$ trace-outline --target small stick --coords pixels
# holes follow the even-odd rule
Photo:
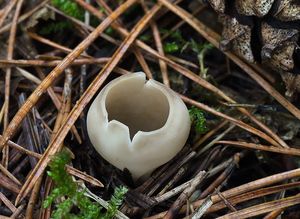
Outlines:
[[[197,153],[197,157],[198,156],[202,154],[214,145],[225,136],[233,129],[237,126],[233,124],[230,124],[230,126],[228,128],[218,135],[211,141],[206,145],[200,149]]]
[[[1,164],[0,165],[0,169],[3,174],[4,174],[14,182],[18,185],[22,185],[20,181],[12,174]]]
[[[185,166],[183,166],[178,170],[176,174],[168,183],[158,194],[158,195],[162,195],[171,187],[185,174],[188,168],[186,164]]]
[[[146,195],[151,196],[163,183],[167,180],[176,172],[177,172],[180,167],[186,163],[196,155],[197,154],[193,151],[188,154],[188,155],[184,157],[185,158],[178,161],[180,162],[177,162],[170,168],[169,169],[165,174],[161,175],[159,179],[157,179],[157,182]]]
[[[155,200],[159,203],[164,201],[172,197],[185,190],[186,188],[191,186],[191,182],[194,180],[192,179],[188,181],[175,188],[174,188],[167,192],[159,196],[155,197]]]
[[[56,60],[50,61],[40,60],[34,59],[36,60],[24,60],[20,59],[22,60],[0,60],[0,67],[5,68],[14,66],[23,67],[37,66],[48,67],[54,67],[61,63],[61,60]],[[109,58],[103,57],[101,58],[82,58],[74,60],[74,62],[70,65],[75,65],[94,64],[104,64],[108,62],[109,60]]]
[[[13,212],[15,212],[17,209],[10,201],[1,191],[0,194],[0,199],[5,205],[6,206]]]
[[[241,219],[253,217],[266,213],[284,208],[286,208],[290,206],[296,205],[300,203],[300,194],[298,194],[287,198],[283,198],[278,200],[268,202],[256,205],[246,208],[224,215],[220,217],[217,218],[219,219],[229,219],[236,218]]]
[[[19,206],[16,210],[15,212],[14,210],[14,212],[11,216],[10,218],[15,219],[13,218],[18,218],[18,217],[21,213],[21,218],[25,217],[23,215],[22,217],[21,211],[22,213],[24,206],[25,208],[25,204],[23,204]]]
[[[279,217],[277,216],[280,216],[286,208],[282,208],[271,212],[264,217],[263,219],[275,219]]]
[[[202,136],[195,142],[193,146],[192,145],[193,150],[197,150],[199,146],[209,138],[212,136],[219,130],[223,127],[229,123],[227,122],[229,121],[225,120],[222,122],[214,128],[212,129],[203,136]]]
[[[33,214],[34,206],[38,198],[40,187],[43,179],[42,175],[37,181],[33,189],[31,194],[27,205],[26,214],[25,218],[27,219],[31,219],[33,218]]]
[[[195,212],[192,217],[192,219],[198,219],[202,217],[205,213],[212,205],[213,203],[210,196],[208,196],[202,204]]]
[[[204,171],[200,171],[192,181],[190,187],[186,188],[173,204],[170,208],[167,213],[164,217],[164,219],[171,219],[175,217],[177,215],[181,208],[189,197],[192,195],[196,188],[203,180],[206,176],[206,172]]]
[[[237,210],[233,205],[234,204],[230,203],[230,201],[226,199],[227,198],[223,196],[223,195],[219,190],[215,189],[215,190],[217,194],[224,203],[230,210],[234,212],[234,211],[238,211]]]
[[[267,146],[259,144],[245,142],[231,141],[220,140],[215,143],[221,144],[234,146],[243,148],[248,149],[252,149],[266,151],[283,154],[298,156],[300,156],[300,150],[295,148],[280,148],[273,146]]]
[[[149,23],[152,30],[153,35],[157,50],[160,55],[165,56],[163,49],[161,38],[157,25],[154,21],[150,21]],[[163,83],[168,87],[170,87],[170,83],[168,75],[167,64],[162,60],[158,60],[162,75]],[[147,6],[144,1],[145,0],[142,0],[141,3],[142,6],[144,11],[147,13],[149,10]]]
[[[224,180],[225,182],[229,177],[231,174],[233,170],[238,164],[240,160],[240,153],[236,153],[233,157],[232,161],[224,171],[208,186],[201,194],[199,198],[202,199],[207,197],[205,196],[207,196],[219,186],[219,185],[224,184]]]
[[[0,184],[1,188],[5,188],[10,191],[11,191],[16,194],[18,194],[20,191],[20,189],[18,185],[10,179],[4,175],[0,173]]]

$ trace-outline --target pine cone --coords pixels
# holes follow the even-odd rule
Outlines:
[[[219,19],[223,25],[222,38],[220,44],[221,50],[231,50],[241,57],[251,63],[257,62],[265,64],[280,73],[287,86],[287,95],[292,95],[297,89],[300,93],[300,51],[299,47],[300,41],[299,33],[300,29],[300,0],[208,0],[213,9],[219,14]]]

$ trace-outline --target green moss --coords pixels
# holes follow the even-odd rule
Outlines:
[[[68,15],[78,19],[81,20],[85,19],[84,18],[84,11],[80,6],[79,8],[78,4],[73,1],[69,0],[52,0],[51,3],[56,7]]]
[[[112,197],[109,203],[108,208],[106,212],[101,211],[102,207],[97,203],[93,202],[85,195],[85,191],[80,191],[78,185],[73,180],[71,176],[66,172],[65,165],[70,162],[71,158],[69,153],[65,150],[52,157],[53,158],[49,165],[50,169],[47,173],[52,179],[55,184],[55,186],[51,193],[46,199],[42,205],[46,208],[50,206],[55,202],[54,210],[53,210],[51,218],[58,219],[63,219],[61,218],[70,219],[96,219],[100,218],[109,219],[113,218],[117,212],[118,208],[122,203],[127,190],[125,187],[116,188]],[[76,213],[71,212],[76,208]]]
[[[206,122],[206,120],[203,111],[193,106],[189,109],[190,118],[193,125],[194,126],[197,133],[202,134],[206,132],[207,131]]]
[[[82,21],[84,20],[84,11],[80,6],[79,8],[78,4],[71,0],[52,0],[51,2],[53,6],[54,6],[63,12],[67,15],[73,17]],[[73,24],[69,21],[52,21],[45,25],[39,32],[40,34],[45,35],[53,33],[57,33],[62,31],[69,30],[73,28]]]
[[[174,42],[167,42],[169,43],[165,43],[163,46],[164,52],[169,53],[174,53],[180,50],[180,45],[178,43]]]
[[[163,34],[167,34],[169,35],[168,40],[169,38],[168,42],[167,42],[163,44],[163,48],[166,53],[173,53],[181,51],[184,47],[186,43],[186,42],[182,36],[181,32],[178,30],[172,32],[168,30],[164,29],[162,29],[159,31]]]

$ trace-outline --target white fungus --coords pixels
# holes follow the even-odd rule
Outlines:
[[[150,173],[156,168],[172,159],[183,147],[188,137],[190,129],[190,120],[187,108],[178,95],[172,90],[160,83],[154,80],[146,80],[144,73],[134,73],[121,76],[107,84],[101,91],[92,104],[88,112],[87,119],[87,126],[88,134],[92,144],[101,156],[113,165],[122,170],[126,168],[131,172],[134,179]]]

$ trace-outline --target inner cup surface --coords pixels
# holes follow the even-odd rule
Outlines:
[[[169,103],[167,98],[163,92],[159,89],[152,86],[146,86],[144,81],[131,79],[120,82],[116,85],[111,88],[107,94],[105,104],[108,115],[108,121],[115,120],[121,122],[129,128],[131,140],[137,132],[140,131],[148,132],[156,130],[164,126],[168,118],[169,112]]]

